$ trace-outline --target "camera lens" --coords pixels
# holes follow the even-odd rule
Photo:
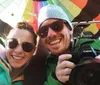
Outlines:
[[[100,63],[87,63],[89,64],[84,64],[78,65],[73,69],[70,75],[69,81],[70,85],[100,85]]]

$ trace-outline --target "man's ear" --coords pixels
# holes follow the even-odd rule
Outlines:
[[[73,34],[73,30],[70,30],[69,32],[72,37]]]
[[[73,30],[71,30],[69,31],[71,38],[71,42],[73,42]]]

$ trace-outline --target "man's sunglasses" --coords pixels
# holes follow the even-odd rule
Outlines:
[[[40,26],[38,33],[38,35],[42,38],[43,38],[47,37],[48,31],[49,26],[53,31],[58,32],[59,32],[63,29],[64,25],[64,21],[60,20],[58,20],[48,25],[42,26]]]
[[[13,38],[9,39],[7,39],[7,46],[12,49],[16,48],[17,47],[19,43],[17,39]],[[34,49],[34,45],[32,43],[28,42],[23,42],[22,45],[23,50],[26,52],[30,52]]]

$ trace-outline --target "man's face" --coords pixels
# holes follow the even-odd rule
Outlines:
[[[43,27],[47,26],[49,27],[45,29],[48,29],[47,32],[47,36],[43,37],[41,37],[41,38],[45,45],[51,52],[53,54],[57,55],[63,53],[67,51],[67,53],[69,49],[68,49],[70,45],[71,39],[71,37],[72,31],[69,30],[64,23],[59,23],[59,24],[56,23],[55,25],[57,24],[58,26],[57,27],[57,28],[62,27],[60,25],[63,24],[62,26],[63,27],[62,30],[58,31],[56,31],[55,32],[56,26],[53,25],[51,27],[50,25],[55,22],[59,20],[51,19],[49,19],[43,22],[43,23],[40,28],[41,29],[45,30],[42,28],[41,27]]]
[[[9,34],[7,38],[7,43],[6,56],[8,61],[13,68],[20,68],[26,64],[32,56],[34,52],[34,49],[30,50],[32,51],[26,52],[25,49],[26,47],[26,50],[29,49],[30,46],[34,45],[33,37],[31,33],[29,31],[22,29],[15,29],[13,30],[9,33]]]

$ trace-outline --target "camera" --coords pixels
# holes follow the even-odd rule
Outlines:
[[[75,26],[74,31],[75,33],[73,35],[72,53],[72,57],[71,61],[76,64],[76,67],[72,69],[69,79],[69,85],[100,85],[100,63],[99,63],[95,61],[95,57],[99,55],[100,53],[100,43],[99,36],[95,36],[91,31],[84,31],[84,27],[85,28],[90,24],[84,23],[85,24],[81,23],[83,24],[77,24],[79,25]],[[76,32],[78,28],[80,32],[76,33],[75,30]]]
[[[92,60],[96,57],[96,56],[100,54],[100,45],[99,47],[100,40],[99,39],[95,39],[92,37],[87,37],[87,34],[85,37],[81,36],[83,37],[79,37],[79,38],[74,40],[74,44],[72,48],[72,54],[73,58],[72,56],[72,62],[74,62],[76,64],[82,64],[87,62],[85,61]]]

